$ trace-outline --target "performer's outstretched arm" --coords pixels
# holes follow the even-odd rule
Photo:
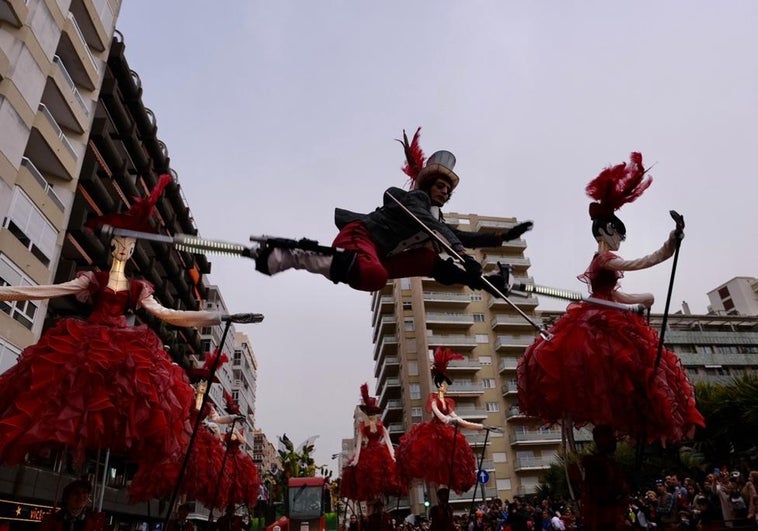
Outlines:
[[[361,428],[362,422],[358,426],[356,441],[355,442],[355,453],[353,458],[350,463],[352,465],[356,465],[359,460],[363,441]]]
[[[91,277],[85,273],[76,278],[65,283],[50,285],[24,286],[0,286],[0,301],[17,301],[40,300],[81,293],[86,290],[90,283]]]
[[[165,307],[158,303],[148,289],[143,289],[140,298],[139,304],[149,313],[170,324],[183,327],[202,326],[216,325],[221,323],[221,313],[217,311],[199,311],[175,310]]]
[[[395,460],[395,455],[394,450],[389,433],[386,427],[384,425],[382,426],[384,442],[389,452],[389,453],[393,460]]]
[[[675,230],[670,233],[669,237],[662,247],[654,252],[641,258],[630,260],[625,260],[619,257],[613,258],[605,262],[605,266],[609,269],[617,271],[628,271],[639,270],[651,267],[660,263],[671,257],[675,251],[678,231]]]

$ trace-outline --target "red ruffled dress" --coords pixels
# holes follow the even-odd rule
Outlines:
[[[404,495],[407,491],[397,477],[396,465],[384,440],[384,427],[380,419],[376,421],[375,429],[372,433],[370,424],[361,423],[360,427],[362,439],[364,445],[360,451],[358,464],[344,468],[341,482],[341,495],[357,501],[368,501],[385,495],[398,496]],[[345,490],[342,490],[342,484],[345,484]]]
[[[224,495],[224,505],[235,504],[241,504],[251,508],[257,504],[260,484],[257,468],[251,457],[242,448],[242,441],[232,437],[228,447],[228,453],[223,471],[223,478],[221,486],[221,490]],[[231,434],[226,434],[228,439]]]
[[[210,509],[211,505],[222,510],[226,505],[224,497],[218,482],[221,477],[221,471],[225,450],[222,440],[204,423],[200,424],[179,492],[191,500],[197,500]],[[169,496],[175,487],[186,453],[186,446],[181,453],[165,461],[149,466],[140,466],[133,478],[129,490],[130,500],[134,503]],[[190,425],[194,425],[196,414],[195,412],[190,420]]]
[[[620,435],[647,442],[657,441],[674,443],[693,436],[695,426],[705,426],[703,416],[696,410],[694,391],[676,354],[664,347],[659,365],[655,370],[659,336],[642,317],[628,312],[586,303],[572,303],[550,331],[554,336],[550,342],[538,337],[519,360],[517,373],[518,381],[519,408],[525,414],[539,417],[549,422],[556,422],[568,418],[575,424],[609,425]],[[603,264],[618,256],[608,252],[595,255],[587,271],[579,279],[589,284],[594,298],[610,300],[623,273],[606,268]]]
[[[476,481],[476,461],[471,447],[460,429],[456,430],[454,426],[443,423],[434,415],[431,420],[415,424],[411,428],[401,439],[396,454],[398,474],[402,482],[407,484],[414,479],[424,480],[440,485],[446,485],[452,490],[460,494],[472,488]],[[455,409],[455,401],[446,397],[442,403],[435,392],[428,397],[426,409],[428,413],[432,411],[432,402],[436,404],[441,413],[447,415]]]
[[[187,441],[186,423],[194,393],[182,369],[171,361],[157,335],[146,326],[129,326],[125,315],[145,293],[152,293],[152,286],[144,281],[130,280],[128,290],[114,292],[107,288],[108,272],[84,272],[90,282],[86,291],[78,295],[91,298],[95,304],[94,312],[85,320],[74,318],[61,319],[41,336],[39,342],[25,349],[14,366],[0,376],[0,462],[14,464],[23,461],[25,454],[65,445],[72,451],[77,462],[83,460],[85,450],[98,448],[129,456],[137,462],[158,461],[179,453]]]

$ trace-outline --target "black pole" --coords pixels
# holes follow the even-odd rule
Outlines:
[[[458,428],[458,422],[456,419],[455,424],[453,438],[451,454],[449,469],[449,475],[448,488],[452,486],[454,466],[455,450],[457,440]]]
[[[471,505],[470,514],[474,512],[475,501],[476,499],[476,494],[478,487],[479,482],[478,474],[482,469],[483,461],[490,430],[486,428],[485,440],[482,449],[477,469],[477,483],[475,484],[473,496]],[[482,484],[482,495],[484,501],[485,495],[484,484]]]
[[[655,371],[659,365],[664,344],[664,338],[667,325],[670,304],[680,248],[683,237],[684,217],[671,209],[670,214],[675,221],[677,226],[676,233],[676,241],[671,274],[669,283],[659,339],[656,358],[653,372],[650,378],[654,378]]]
[[[222,461],[213,496],[211,506],[210,505],[209,523],[213,523],[213,513],[215,504],[217,500],[220,489],[221,482],[225,474],[224,473],[225,465],[229,455],[231,446],[231,442],[237,420],[236,418],[232,421],[231,429],[228,431],[225,452]]]
[[[202,412],[209,399],[209,394],[213,378],[217,369],[220,364],[221,353],[228,333],[232,323],[232,319],[227,319],[215,358],[209,370],[208,387],[203,397],[200,410],[197,414],[185,455],[177,479],[176,483],[171,495],[168,507],[168,511],[164,523],[164,529],[166,529],[173,513],[175,503],[185,476],[191,454],[202,419]]]

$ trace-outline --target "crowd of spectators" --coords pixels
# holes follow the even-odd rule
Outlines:
[[[717,469],[700,480],[675,474],[665,476],[646,489],[630,496],[624,529],[634,530],[679,531],[758,530],[758,471],[745,471]],[[565,531],[582,530],[581,511],[576,502],[559,497],[541,499],[537,496],[526,496],[504,501],[496,498],[477,504],[470,513],[459,514],[459,507],[453,517],[451,531]],[[429,531],[432,526],[427,518],[412,517],[404,520],[393,520],[395,531]]]

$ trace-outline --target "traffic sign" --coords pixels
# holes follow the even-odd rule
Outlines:
[[[477,478],[479,483],[482,484],[486,484],[489,480],[490,476],[488,472],[485,470],[479,470],[477,474]]]

